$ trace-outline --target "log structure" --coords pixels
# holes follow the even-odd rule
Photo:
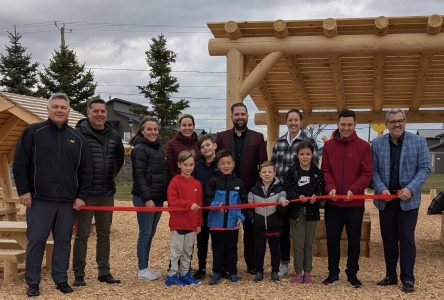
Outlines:
[[[24,129],[30,124],[43,121],[47,119],[47,106],[48,100],[46,99],[26,96],[3,92],[0,92],[0,220],[4,220],[13,221],[17,220],[17,215],[18,209],[16,206],[18,202],[18,196],[12,184],[10,167],[12,163],[17,141]],[[69,123],[72,127],[84,116],[75,111],[71,110],[70,115]]]
[[[444,39],[443,15],[436,14],[431,16],[409,17],[390,17],[382,16],[374,18],[308,20],[283,20],[248,22],[209,22],[208,26],[214,36],[208,43],[210,56],[227,56],[227,109],[232,103],[241,102],[249,95],[260,111],[254,117],[256,124],[267,124],[269,143],[274,142],[279,134],[279,124],[286,124],[283,116],[288,109],[299,108],[304,112],[304,124],[315,123],[329,124],[336,123],[337,111],[346,108],[357,110],[359,123],[384,123],[385,111],[390,108],[406,108],[409,122],[442,122],[444,115]],[[227,127],[233,126],[227,111]]]

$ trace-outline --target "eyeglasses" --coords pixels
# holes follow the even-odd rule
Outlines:
[[[392,126],[397,124],[400,123],[398,124],[403,124],[405,121],[405,119],[401,119],[397,120],[394,120],[388,121],[388,124],[392,125]]]

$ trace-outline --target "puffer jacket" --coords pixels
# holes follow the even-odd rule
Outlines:
[[[287,172],[284,186],[289,200],[299,198],[302,194],[298,185],[298,182],[301,176],[301,169],[298,159],[296,162]],[[317,200],[313,205],[308,201],[304,203],[302,202],[293,202],[288,205],[288,214],[290,218],[297,218],[299,211],[302,207],[305,207],[305,213],[306,221],[315,221],[320,220],[319,204],[320,200]],[[313,195],[325,195],[325,190],[324,181],[322,172],[313,162],[310,169],[310,183],[308,186],[309,192],[306,192],[304,196],[309,197]]]
[[[134,147],[131,153],[133,185],[131,193],[136,196],[141,197],[144,201],[153,200],[156,205],[161,205],[163,201],[166,201],[166,196],[169,179],[167,163],[164,155],[160,148],[160,144],[159,140],[152,142],[143,137],[137,136],[134,142]]]
[[[253,229],[265,230],[280,231],[283,225],[282,214],[285,214],[287,209],[280,205],[275,206],[257,207],[256,208],[248,210],[249,221],[253,224]],[[286,193],[279,179],[278,180],[277,176],[266,191],[262,180],[259,180],[251,190],[248,195],[248,202],[251,203],[280,202],[286,201]]]
[[[219,175],[210,179],[206,189],[206,194],[207,200],[210,206],[231,205],[243,203],[247,203],[247,193],[241,180],[233,174],[227,175],[219,174]],[[233,230],[237,229],[237,222],[239,221],[243,222],[245,218],[240,209],[227,209],[223,213],[218,210],[210,210],[208,216],[208,227],[213,230],[222,229],[229,229]]]
[[[115,181],[115,177],[120,170],[124,162],[124,150],[121,138],[117,132],[111,128],[108,122],[105,123],[103,134],[98,134],[91,126],[88,119],[81,119],[76,126],[76,131],[81,133],[87,141],[88,148],[91,154],[92,162],[92,179],[90,191],[90,195],[95,196],[103,196],[112,195],[116,193]]]

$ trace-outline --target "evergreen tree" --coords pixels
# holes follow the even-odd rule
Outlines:
[[[37,77],[37,69],[39,65],[39,62],[31,63],[31,55],[26,53],[27,48],[23,47],[20,41],[22,35],[14,31],[14,33],[8,32],[10,42],[10,46],[5,46],[6,51],[6,55],[0,54],[0,75],[2,76],[0,80],[0,86],[4,87],[4,90],[8,92],[32,96],[36,93],[33,90],[38,82]]]
[[[55,51],[48,67],[44,67],[44,72],[40,72],[40,76],[41,86],[39,86],[39,94],[44,97],[48,98],[53,93],[62,92],[67,94],[70,98],[71,107],[75,110],[85,114],[87,109],[87,100],[93,96],[97,85],[94,81],[94,75],[91,70],[85,71],[85,63],[79,65],[77,58],[76,53],[67,46],[60,46],[59,50],[55,50]]]
[[[151,105],[152,110],[148,110],[147,114],[156,117],[159,121],[160,129],[164,139],[171,134],[172,129],[176,127],[178,117],[184,109],[189,108],[189,101],[182,99],[176,102],[171,101],[171,94],[178,92],[179,84],[176,77],[171,75],[171,64],[175,63],[176,59],[176,55],[173,51],[166,49],[166,38],[162,35],[158,35],[157,39],[152,37],[149,50],[145,52],[146,56],[146,61],[149,67],[151,81],[145,86],[138,86],[138,88]]]

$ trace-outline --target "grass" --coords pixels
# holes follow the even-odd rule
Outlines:
[[[122,200],[132,200],[131,190],[132,186],[132,182],[130,181],[117,181],[116,184],[116,190],[115,199]]]

